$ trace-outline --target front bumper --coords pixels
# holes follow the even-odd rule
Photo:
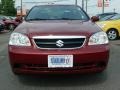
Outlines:
[[[17,73],[28,74],[65,74],[72,73],[70,74],[79,73],[85,73],[98,72],[103,71],[106,67],[108,62],[109,56],[109,46],[107,45],[101,45],[97,46],[87,46],[79,49],[67,50],[44,50],[38,49],[31,47],[21,47],[9,46],[9,57],[11,65],[13,72]],[[73,68],[48,68],[48,55],[73,55]]]

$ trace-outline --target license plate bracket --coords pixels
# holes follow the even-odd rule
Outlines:
[[[51,68],[66,68],[73,67],[73,55],[48,55],[48,67]]]

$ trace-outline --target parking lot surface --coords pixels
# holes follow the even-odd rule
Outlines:
[[[120,90],[120,40],[112,41],[110,43],[110,59],[108,67],[103,73],[94,74],[80,75],[54,75],[50,76],[46,75],[46,76],[41,75],[37,76],[17,76],[12,73],[11,70],[9,63],[7,49],[8,42],[10,34],[10,32],[4,32],[0,33],[0,90]]]

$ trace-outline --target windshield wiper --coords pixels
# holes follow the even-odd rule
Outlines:
[[[78,19],[68,18],[63,18],[65,17],[58,19],[60,20],[80,20],[82,19]]]
[[[28,21],[33,21],[44,20],[48,20],[48,19],[36,18],[32,19],[25,19]]]
[[[74,20],[76,19],[66,18],[59,18],[62,20]]]

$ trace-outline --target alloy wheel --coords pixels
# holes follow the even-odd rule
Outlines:
[[[12,31],[15,29],[15,26],[12,24],[9,25],[9,30]]]
[[[107,32],[107,33],[109,40],[113,40],[117,39],[118,35],[118,32],[116,30],[112,29]]]

